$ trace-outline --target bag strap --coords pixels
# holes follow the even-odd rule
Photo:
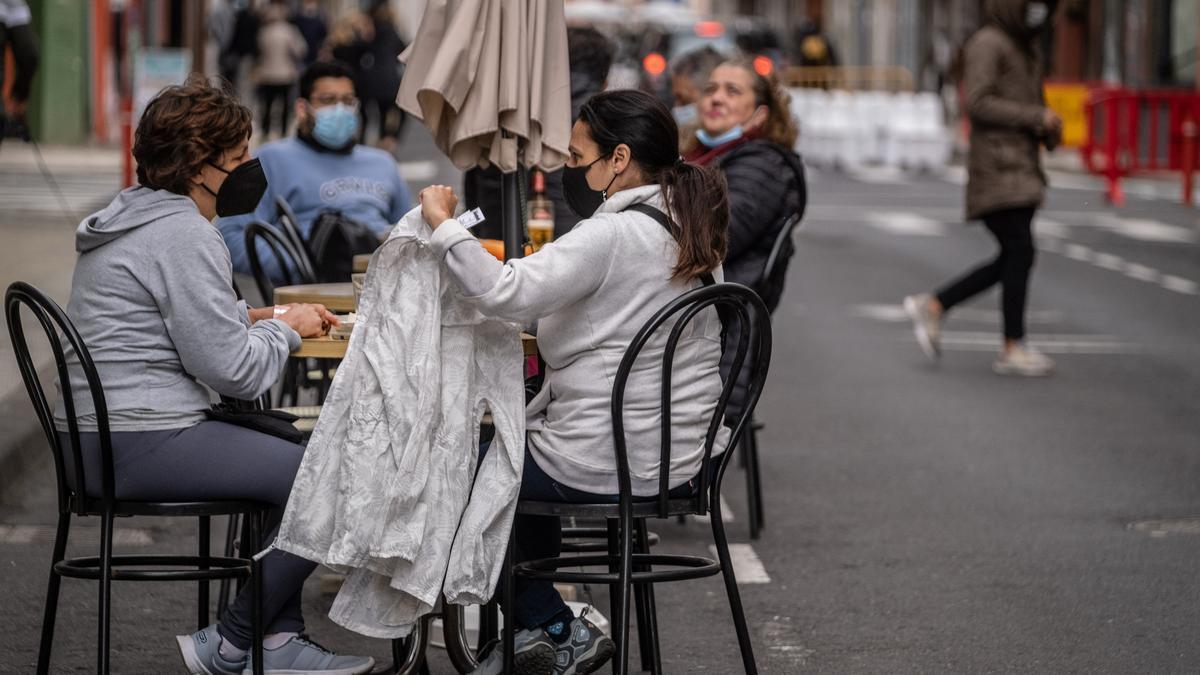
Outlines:
[[[633,210],[648,216],[655,220],[671,235],[673,239],[677,239],[675,231],[669,218],[664,212],[657,208],[644,203],[640,203],[629,206],[626,210]],[[704,286],[715,285],[715,280],[711,272],[705,272],[698,276]]]
[[[662,210],[644,203],[640,203],[629,206],[625,210],[635,211],[651,217],[661,225],[673,239],[677,239],[671,220]],[[731,320],[729,307],[719,304],[716,308],[722,327],[721,333],[722,341],[722,350],[724,350],[725,336]],[[715,279],[711,272],[704,272],[698,276],[704,286],[711,286],[716,284]]]

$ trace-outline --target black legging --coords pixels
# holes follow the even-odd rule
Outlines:
[[[1036,253],[1031,227],[1035,209],[1030,207],[994,211],[982,217],[984,224],[996,239],[1000,249],[995,259],[975,269],[937,293],[937,297],[945,311],[1000,282],[1002,286],[1002,302],[1005,339],[1020,340],[1025,337],[1025,312],[1028,282]]]
[[[282,122],[280,128],[281,134],[287,134],[291,108],[293,104],[291,84],[263,84],[258,86],[258,94],[261,107],[261,137],[265,140],[269,136],[273,120],[275,116],[271,114],[277,102],[281,105]]]

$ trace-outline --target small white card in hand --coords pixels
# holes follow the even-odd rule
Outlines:
[[[456,217],[459,223],[465,228],[469,229],[486,220],[482,212],[479,208],[475,208],[465,212]]]

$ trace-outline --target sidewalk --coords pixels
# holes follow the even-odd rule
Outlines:
[[[65,306],[75,259],[74,228],[83,215],[105,204],[120,187],[120,150],[106,148],[49,146],[41,149],[49,180],[39,164],[33,146],[7,140],[0,147],[0,283],[5,288],[16,280],[29,282]],[[46,451],[40,425],[29,402],[6,329],[0,334],[0,494],[8,494],[14,480],[20,480],[25,468]],[[26,333],[39,371],[50,376],[52,356],[35,322],[26,315]],[[53,376],[44,380],[53,397]],[[59,199],[59,193],[66,202],[65,210]],[[50,180],[59,187],[56,192]]]

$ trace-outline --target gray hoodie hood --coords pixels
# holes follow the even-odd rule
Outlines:
[[[163,190],[157,190],[135,185],[120,192],[107,207],[84,219],[77,228],[76,239],[76,251],[82,253],[95,249],[149,223],[168,217],[189,212],[202,218],[195,203],[188,197]]]

